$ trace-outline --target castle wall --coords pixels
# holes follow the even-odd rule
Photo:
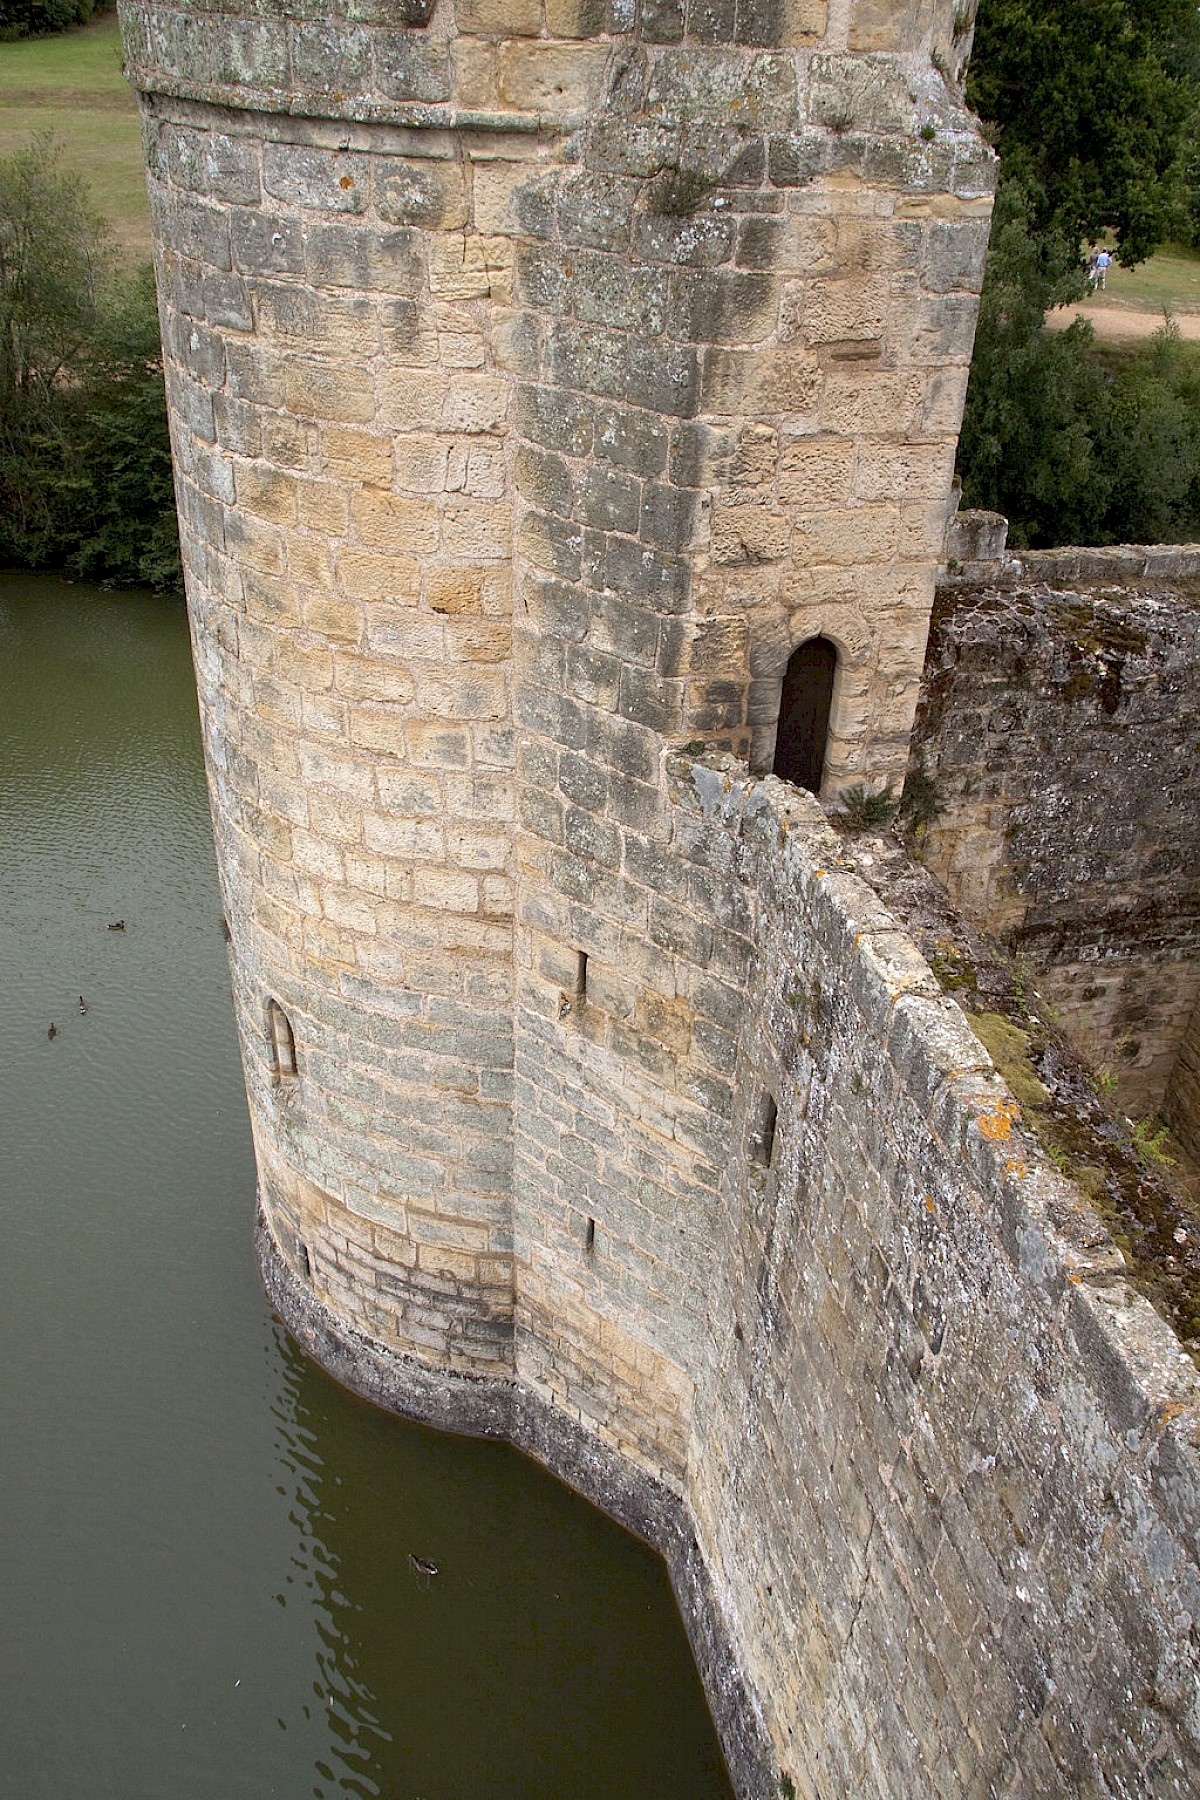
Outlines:
[[[1000,1794],[1079,1797],[1191,1794],[1200,1776],[1196,1627],[1200,1619],[1200,1378],[1175,1336],[1124,1280],[1122,1259],[1082,1196],[1042,1156],[977,1038],[812,802],[773,780],[755,781],[731,758],[671,759],[671,860],[702,882],[719,872],[743,901],[731,934],[747,958],[732,1039],[728,1142],[708,1231],[707,1290],[682,1484],[653,1475],[641,1443],[619,1441],[617,1409],[586,1404],[615,1380],[608,1369],[585,1376],[570,1305],[516,1386],[430,1377],[349,1333],[266,1249],[271,1294],[303,1341],[353,1386],[421,1417],[510,1436],[659,1545],[667,1557],[743,1795],[852,1796]],[[618,1094],[585,1035],[572,1062],[609,1125],[576,1147],[572,1121],[562,1117],[554,1140],[566,1162],[610,1142],[619,1185]],[[625,1291],[636,1328],[640,1272],[602,1226],[590,1253],[611,1297]],[[546,1240],[562,1287],[584,1247]],[[645,1221],[640,1262],[676,1263]],[[621,1333],[605,1339],[619,1365]]]
[[[262,1256],[272,1296],[303,1342],[363,1392],[440,1422],[512,1436],[665,1549],[741,1793],[869,1794],[932,1789],[1082,1793],[1081,1744],[1113,1789],[1195,1767],[1183,1683],[1194,1574],[1184,1542],[1195,1521],[1191,1376],[1144,1306],[1128,1300],[1095,1224],[1021,1143],[986,1060],[893,923],[851,877],[814,804],[744,773],[770,764],[782,673],[795,645],[820,633],[840,650],[824,790],[899,782],[918,689],[984,252],[993,164],[945,77],[967,44],[948,4],[613,5],[353,0],[315,20],[278,5],[238,12],[129,2],[122,15],[145,123],[190,613],[260,1179]]]
[[[1171,1332],[1124,1283],[1119,1255],[1079,1195],[1044,1161],[966,1021],[806,800],[722,765],[678,770],[676,855],[692,868],[736,865],[747,898],[746,941],[754,954],[738,1034],[733,1113],[736,1152],[724,1171],[708,1313],[708,1351],[695,1408],[687,1497],[753,1691],[768,1698],[768,1724],[788,1792],[815,1796],[1188,1794],[1200,1776],[1200,1717],[1197,1713],[1197,1374]],[[776,1121],[769,1146],[761,1135],[768,1097]]]
[[[1194,1137],[1171,1081],[1200,991],[1200,792],[1195,781],[1200,742],[1191,696],[1200,668],[1200,623],[1188,569],[1172,574],[1170,552],[1160,553],[1158,577],[1130,566],[1131,552],[1094,552],[1084,574],[1060,566],[1064,553],[1025,557],[1025,572],[1001,587],[945,591],[939,598],[913,755],[919,778],[908,799],[933,814],[919,829],[921,855],[965,915],[999,933],[1027,963],[1085,1057],[1113,1078],[1123,1108],[1137,1119],[1164,1109]]]

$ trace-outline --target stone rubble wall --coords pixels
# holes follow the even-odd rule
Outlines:
[[[1200,612],[1188,584],[1200,571],[1200,551],[1160,546],[1025,554],[1010,583],[942,590],[935,616],[924,694],[914,739],[910,798],[938,809],[918,830],[921,858],[945,885],[955,905],[1027,958],[1045,995],[1086,1057],[1117,1080],[1122,1106],[1136,1119],[1165,1107],[1194,1141],[1186,1110],[1168,1098],[1172,1076],[1200,990],[1200,786],[1197,781],[1200,731],[1191,699],[1200,673]]]

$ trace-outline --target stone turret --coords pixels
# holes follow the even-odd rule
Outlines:
[[[805,643],[829,645],[830,691],[807,711],[812,788],[899,785],[916,701],[981,281],[994,168],[955,87],[970,34],[950,0],[332,0],[238,5],[121,1],[129,71],[142,100],[189,600],[221,874],[232,928],[235,993],[259,1164],[265,1265],[275,1299],[317,1353],[363,1389],[446,1423],[509,1433],[650,1535],[682,1546],[674,1564],[743,1792],[787,1739],[798,1698],[749,1670],[740,1602],[695,1600],[713,1580],[710,1517],[736,1427],[704,1404],[713,1379],[712,1297],[728,1226],[727,1171],[769,1157],[775,1105],[739,1076],[756,933],[735,853],[716,851],[678,798],[679,751],[792,773],[776,737],[789,662]]]

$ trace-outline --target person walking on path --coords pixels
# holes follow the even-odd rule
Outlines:
[[[1101,248],[1095,259],[1096,281],[1102,291],[1106,289],[1106,275],[1114,260],[1106,248]]]

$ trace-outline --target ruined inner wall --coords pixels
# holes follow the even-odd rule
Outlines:
[[[1135,1119],[1167,1109],[1187,1143],[1200,1143],[1193,1088],[1175,1074],[1200,993],[1200,787],[1196,784],[1200,736],[1192,700],[1200,664],[1200,618],[1193,589],[1200,560],[1193,552],[1160,550],[1154,575],[1135,569],[1130,552],[1094,552],[1082,575],[1063,565],[1070,552],[1027,556],[1024,574],[1000,586],[945,590],[939,598],[914,746],[910,801],[930,815],[918,828],[921,855],[966,915],[998,933],[1033,969],[1042,990],[1085,1055],[1116,1081],[1119,1102]]]

